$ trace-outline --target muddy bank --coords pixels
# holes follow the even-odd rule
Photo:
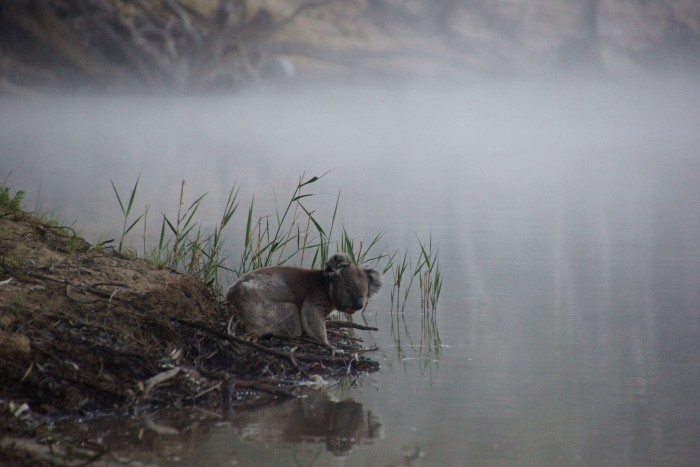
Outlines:
[[[0,423],[4,440],[0,443],[0,461],[19,460],[28,452],[37,452],[26,445],[40,446],[58,423],[109,416],[127,417],[166,408],[199,407],[213,413],[221,413],[297,396],[301,383],[376,370],[379,364],[363,356],[362,340],[338,327],[329,328],[329,338],[337,350],[333,353],[305,339],[266,338],[253,343],[230,333],[230,312],[225,303],[196,278],[159,267],[144,260],[126,258],[107,248],[94,247],[76,235],[71,228],[54,226],[24,213],[0,214],[0,406]],[[99,447],[90,451],[98,455],[105,451]]]

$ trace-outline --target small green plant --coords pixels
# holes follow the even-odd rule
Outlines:
[[[421,306],[424,311],[430,311],[435,312],[442,287],[442,277],[439,265],[438,254],[437,248],[433,253],[432,235],[426,245],[417,237],[421,252],[419,262],[414,275],[418,275],[421,293]]]
[[[21,207],[22,201],[26,193],[20,189],[13,194],[10,187],[2,185],[0,188],[0,217],[2,217],[10,215],[15,216],[21,213]]]
[[[0,256],[0,271],[8,275],[13,276],[20,276],[25,274],[30,265],[27,261],[23,260],[21,257],[13,255],[4,254]]]
[[[414,280],[418,279],[420,290],[421,310],[425,313],[430,312],[435,314],[442,287],[442,276],[438,256],[438,250],[433,251],[432,236],[426,244],[417,236],[420,253],[416,266],[412,268],[412,264],[405,251],[400,261],[391,261],[391,269],[393,277],[393,287],[391,293],[392,311],[404,311]],[[398,256],[398,250],[391,258]],[[403,294],[400,293],[403,286]]]
[[[356,243],[354,239],[350,236],[345,228],[343,228],[341,236],[342,240],[341,247],[343,252],[347,253],[355,263],[359,265],[375,263],[379,262],[382,258],[391,258],[383,253],[371,257],[371,253],[384,233],[379,232],[365,247],[365,242],[361,240]]]
[[[375,253],[382,234],[378,234],[368,243],[354,240],[345,228],[341,230],[339,239],[334,239],[333,234],[336,222],[340,197],[338,193],[330,221],[326,226],[305,202],[315,194],[305,191],[308,187],[322,178],[325,174],[306,179],[303,174],[299,179],[297,185],[283,211],[275,209],[275,216],[260,216],[255,221],[253,200],[248,210],[245,233],[244,248],[239,267],[236,272],[239,276],[251,270],[268,266],[285,264],[289,262],[302,266],[307,265],[312,268],[322,267],[333,251],[342,251],[348,254],[357,265],[379,264],[382,260],[388,261],[384,273],[391,267],[392,257],[383,252]]]
[[[219,273],[223,270],[228,270],[226,263],[228,257],[222,256],[222,249],[224,242],[223,232],[231,220],[239,205],[237,200],[239,188],[234,184],[230,192],[220,221],[211,234],[202,239],[201,229],[198,229],[197,235],[195,241],[190,244],[190,260],[188,271],[209,285],[216,284],[215,288],[220,289],[219,278]]]
[[[201,230],[198,223],[193,219],[200,206],[201,201],[206,195],[206,193],[200,196],[191,203],[183,213],[185,180],[181,180],[181,184],[177,216],[172,222],[165,213],[161,213],[163,218],[162,221],[158,249],[159,257],[165,252],[168,263],[172,269],[176,269],[181,266],[188,270],[192,270],[192,264],[197,262],[199,251],[195,246],[201,242]],[[194,231],[197,226],[197,238],[190,240],[190,236]],[[172,241],[172,247],[168,247]],[[165,235],[168,231],[170,236]],[[169,254],[165,251],[170,249]]]
[[[159,238],[157,246],[149,252],[147,244],[148,232],[148,219],[149,205],[145,206],[144,213],[130,221],[140,178],[139,176],[129,194],[128,200],[122,198],[113,181],[111,183],[123,217],[123,225],[117,251],[130,257],[136,257],[138,252],[127,248],[124,242],[126,235],[131,231],[143,220],[143,257],[149,260],[159,267],[167,267],[194,275],[217,291],[220,289],[219,272],[223,269],[228,269],[225,265],[226,257],[222,256],[223,237],[222,232],[231,220],[238,207],[238,187],[235,183],[229,195],[222,218],[211,234],[205,234],[201,225],[196,219],[196,214],[206,194],[201,195],[185,207],[185,180],[181,181],[177,213],[174,219],[169,218],[165,211],[161,213],[162,218]]]
[[[315,217],[314,212],[309,210],[302,201],[314,194],[304,192],[304,188],[314,183],[326,174],[305,179],[302,174],[284,210],[280,212],[276,207],[274,216],[261,216],[254,222],[254,198],[250,205],[247,217],[243,252],[237,273],[239,276],[253,269],[275,265],[281,265],[298,259],[301,266],[304,262],[307,251],[311,251],[311,267],[324,263],[328,253],[329,236]],[[329,232],[332,232],[337,207],[334,211]],[[316,236],[312,232],[312,224],[316,232]]]
[[[407,272],[410,268],[410,262],[408,259],[407,252],[404,252],[400,263],[392,262],[390,269],[392,271],[393,281],[393,285],[391,293],[392,312],[394,303],[396,306],[396,311],[403,311],[405,307],[406,301],[412,285],[414,276],[411,276],[410,280],[404,291],[403,302],[401,299],[401,288]],[[397,250],[392,258],[399,254],[399,250]]]
[[[122,200],[116,187],[110,178],[110,181],[118,202],[123,215],[123,226],[117,251],[122,254],[124,239],[129,232],[136,226],[143,216],[143,214],[137,217],[133,222],[129,223],[129,217],[132,211],[137,190],[140,178],[139,174],[132,189],[127,203],[125,204]]]

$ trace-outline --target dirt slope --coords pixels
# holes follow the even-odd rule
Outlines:
[[[357,355],[366,350],[358,346],[359,339],[334,329],[328,331],[335,353],[303,338],[267,338],[254,343],[226,332],[230,311],[203,283],[191,276],[156,267],[147,261],[122,257],[111,250],[92,247],[68,228],[52,226],[25,213],[0,213],[0,461],[14,462],[28,455],[30,464],[37,460],[38,447],[57,421],[110,416],[124,417],[163,408],[201,406],[214,413],[295,396],[300,382],[376,370],[377,363]]]

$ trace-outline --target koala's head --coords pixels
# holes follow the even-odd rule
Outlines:
[[[337,253],[328,260],[324,271],[329,288],[329,294],[337,310],[351,314],[364,308],[368,299],[378,291],[382,284],[382,277],[380,273],[373,269],[359,267],[352,262],[348,255],[341,253]]]

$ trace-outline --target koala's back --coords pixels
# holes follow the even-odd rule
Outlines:
[[[300,310],[306,295],[310,290],[317,276],[311,271],[301,269],[284,267],[274,267],[253,271],[243,276],[231,286],[227,293],[227,300],[236,310],[247,331],[262,335],[270,333],[297,336],[302,335],[302,328]]]

